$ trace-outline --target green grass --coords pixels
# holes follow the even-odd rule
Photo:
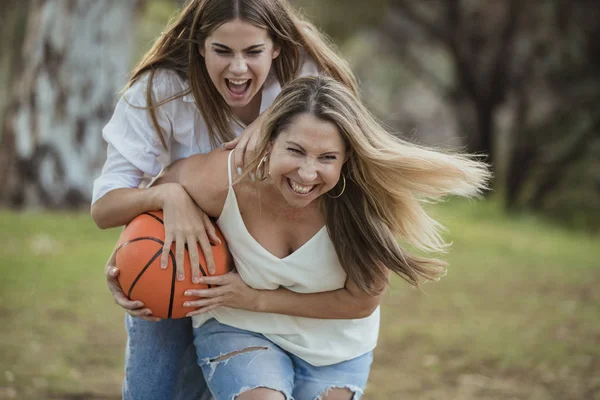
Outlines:
[[[449,228],[446,238],[454,243],[446,259],[451,262],[448,276],[417,291],[395,278],[383,304],[381,333],[366,399],[600,399],[600,282],[600,249],[598,238],[558,228],[531,217],[508,219],[495,203],[453,202],[433,207],[434,215]],[[120,230],[99,231],[86,214],[13,213],[4,210],[0,215],[1,266],[0,299],[0,398],[36,399],[119,398],[125,336],[122,324],[123,313],[112,301],[104,282],[103,267]]]

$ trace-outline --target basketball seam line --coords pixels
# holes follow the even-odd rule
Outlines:
[[[168,317],[170,320],[172,317],[172,311],[173,307],[177,265],[173,252],[170,250],[168,255],[172,258],[173,270],[170,295]],[[163,250],[162,247],[151,259],[138,275],[130,287],[128,293],[129,298],[133,289],[143,274],[157,257],[162,254]],[[164,242],[159,239],[152,237],[141,237],[130,240],[118,247],[117,251],[131,243],[143,240],[152,240],[164,246]],[[141,213],[147,215],[158,221],[164,226],[164,221],[155,215],[148,212]],[[203,267],[201,263],[198,263],[199,269],[204,277],[209,275]],[[185,250],[189,252],[188,245],[185,243]],[[206,284],[207,288],[212,288],[212,284]],[[211,246],[216,245],[211,242]]]
[[[153,237],[140,237],[127,241],[118,247],[116,251],[117,252],[123,248],[124,247],[132,243],[139,241],[146,240],[150,240],[158,243],[164,246],[164,242],[157,238]]]
[[[155,215],[148,212],[144,212],[143,215],[147,215],[150,216],[161,223],[162,224],[164,225],[164,221],[159,217]]]
[[[155,254],[148,262],[140,272],[137,276],[136,278],[131,285],[128,291],[128,297],[130,297],[132,291],[139,280],[144,273],[154,261],[162,252],[162,248],[155,253]]]
[[[198,262],[198,265],[201,272],[204,277],[208,276],[208,275],[204,268],[200,262]],[[184,249],[189,253],[188,245],[187,242],[184,246]],[[208,289],[212,288],[212,285],[208,284],[206,284]]]
[[[170,319],[172,318],[172,314],[174,299],[174,295],[176,275],[176,261],[173,252],[169,250],[169,254],[171,258],[173,265],[172,279],[171,286],[169,303],[168,314],[167,318]],[[129,289],[128,293],[128,297],[130,297],[132,291],[143,274],[163,251],[161,247],[149,261],[136,278]]]
[[[155,215],[150,212],[144,212],[143,215],[147,215],[153,218],[158,221],[162,224],[164,225],[164,221],[159,217]],[[203,276],[208,276],[208,274],[203,267],[201,263],[198,263]],[[185,250],[189,252],[188,246],[186,242],[185,246]],[[207,284],[207,288],[212,288],[212,284]],[[215,246],[217,245],[212,242],[210,242],[211,246]]]
[[[158,221],[162,224],[164,225],[164,221],[159,217],[149,212],[144,212],[143,215],[147,215],[153,218]],[[208,276],[208,274],[203,267],[201,263],[199,263],[199,267],[201,272],[203,276]],[[189,252],[187,242],[185,245],[185,250]],[[212,284],[207,284],[207,288],[212,288]],[[217,245],[211,242],[210,241],[211,246],[215,246]]]

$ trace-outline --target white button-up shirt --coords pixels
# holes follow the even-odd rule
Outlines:
[[[146,93],[148,74],[133,84],[118,101],[113,116],[103,130],[103,137],[107,144],[107,158],[100,176],[94,182],[93,189],[92,204],[110,191],[119,188],[138,188],[145,177],[156,177],[164,167],[177,160],[199,153],[206,153],[212,150],[205,121],[198,109],[191,93],[168,102],[156,108],[157,121],[163,132],[169,150],[165,150],[153,125],[149,112],[146,108]],[[154,77],[152,91],[154,102],[156,104],[188,89],[189,85],[171,70],[158,70]],[[264,112],[272,103],[282,89],[272,69],[263,86],[260,113]],[[318,70],[313,60],[306,55],[299,76],[316,75]],[[231,128],[237,137],[241,134],[243,127],[232,121]]]

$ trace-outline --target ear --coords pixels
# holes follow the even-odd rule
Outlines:
[[[202,43],[198,45],[198,49],[200,54],[204,59],[205,55],[205,51],[204,46],[205,42]]]
[[[280,54],[281,50],[281,47],[279,46],[274,46],[273,52],[272,55],[272,59],[276,59]]]

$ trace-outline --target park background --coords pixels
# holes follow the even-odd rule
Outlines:
[[[600,399],[600,132],[600,2],[587,0],[296,0],[291,3],[332,38],[360,78],[363,99],[377,116],[400,135],[420,143],[486,154],[495,174],[493,189],[478,201],[451,200],[428,208],[448,229],[445,238],[451,242],[449,276],[416,290],[395,278],[383,303],[381,335],[365,399],[388,399]],[[1,0],[0,13],[0,399],[120,399],[125,336],[122,310],[114,304],[103,279],[103,269],[120,229],[99,230],[88,215],[92,180],[99,174],[105,155],[101,134],[130,70],[186,0]]]

